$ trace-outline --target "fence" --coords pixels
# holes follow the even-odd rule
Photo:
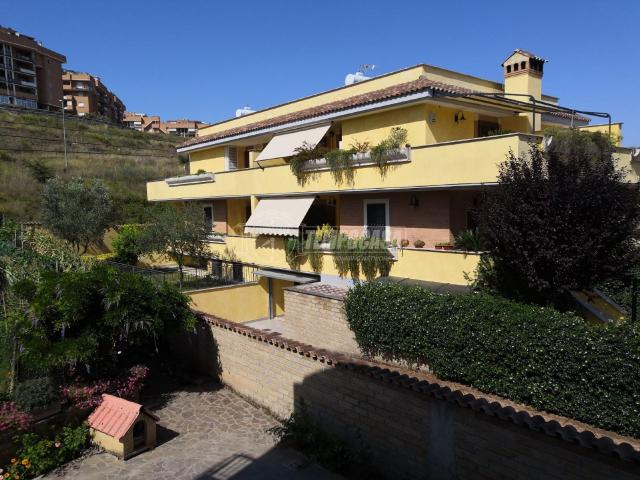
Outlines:
[[[180,273],[177,267],[151,269],[110,261],[105,262],[120,271],[139,274],[159,283],[167,283],[175,285],[182,285],[182,289],[186,290],[252,282],[257,281],[256,271],[258,267],[256,265],[217,259],[200,259],[200,267],[184,266],[182,274],[182,283],[180,279]]]

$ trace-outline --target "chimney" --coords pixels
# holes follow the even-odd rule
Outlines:
[[[504,76],[504,94],[524,94],[529,95],[537,100],[541,100],[542,94],[542,79],[546,60],[532,53],[517,48],[502,64]],[[535,124],[537,129],[540,129],[541,123],[541,116],[536,114]],[[521,96],[514,96],[513,99],[527,102],[531,101],[529,98]],[[532,128],[533,118],[533,114],[522,114],[528,116]]]

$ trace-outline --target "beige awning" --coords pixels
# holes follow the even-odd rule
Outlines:
[[[295,131],[274,136],[264,149],[257,157],[257,161],[289,157],[296,154],[296,149],[306,144],[312,148],[316,146],[330,128],[330,123],[324,125],[308,129]]]
[[[282,198],[264,199],[260,200],[257,206],[245,225],[244,233],[258,235],[269,235],[298,236],[299,232],[299,228],[306,214],[314,201],[315,197],[290,197]]]

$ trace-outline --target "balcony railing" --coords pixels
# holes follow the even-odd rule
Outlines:
[[[164,180],[147,183],[147,194],[150,201],[190,199],[223,197],[279,195],[362,190],[397,189],[489,184],[497,181],[500,166],[511,149],[516,156],[529,150],[529,142],[539,142],[541,137],[524,134],[510,134],[497,136],[415,146],[405,153],[405,157],[392,162],[383,176],[369,158],[363,158],[354,171],[353,183],[345,182],[337,183],[326,164],[316,163],[317,174],[303,185],[299,184],[288,165],[265,166],[261,168],[256,167],[214,173],[214,181],[205,182],[180,180],[170,183]]]
[[[259,268],[255,265],[239,262],[222,260],[214,258],[203,258],[195,260],[195,266],[185,266],[183,269],[182,290],[189,290],[252,282],[258,281],[255,272]],[[158,269],[145,268],[111,261],[105,261],[108,265],[120,271],[142,275],[158,283],[168,283],[174,285],[180,285],[180,273],[177,267],[173,267]]]

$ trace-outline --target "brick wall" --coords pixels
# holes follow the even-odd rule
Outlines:
[[[620,459],[608,452],[627,452],[626,458],[640,459],[637,447],[615,445],[609,437],[595,437],[592,431],[576,431],[574,427],[514,409],[511,403],[501,404],[493,398],[477,397],[449,383],[423,380],[365,362],[324,351],[315,351],[299,343],[281,338],[278,334],[267,333],[212,318],[198,327],[198,333],[183,344],[182,354],[191,356],[206,373],[219,376],[225,384],[282,418],[302,408],[324,428],[340,436],[354,445],[364,446],[370,451],[372,464],[390,478],[473,479],[626,479],[640,478],[638,463]]]
[[[355,337],[346,320],[341,296],[310,292],[306,286],[289,288],[285,290],[285,321],[288,335],[293,338],[320,348],[325,348],[338,352],[359,355],[360,353]]]

